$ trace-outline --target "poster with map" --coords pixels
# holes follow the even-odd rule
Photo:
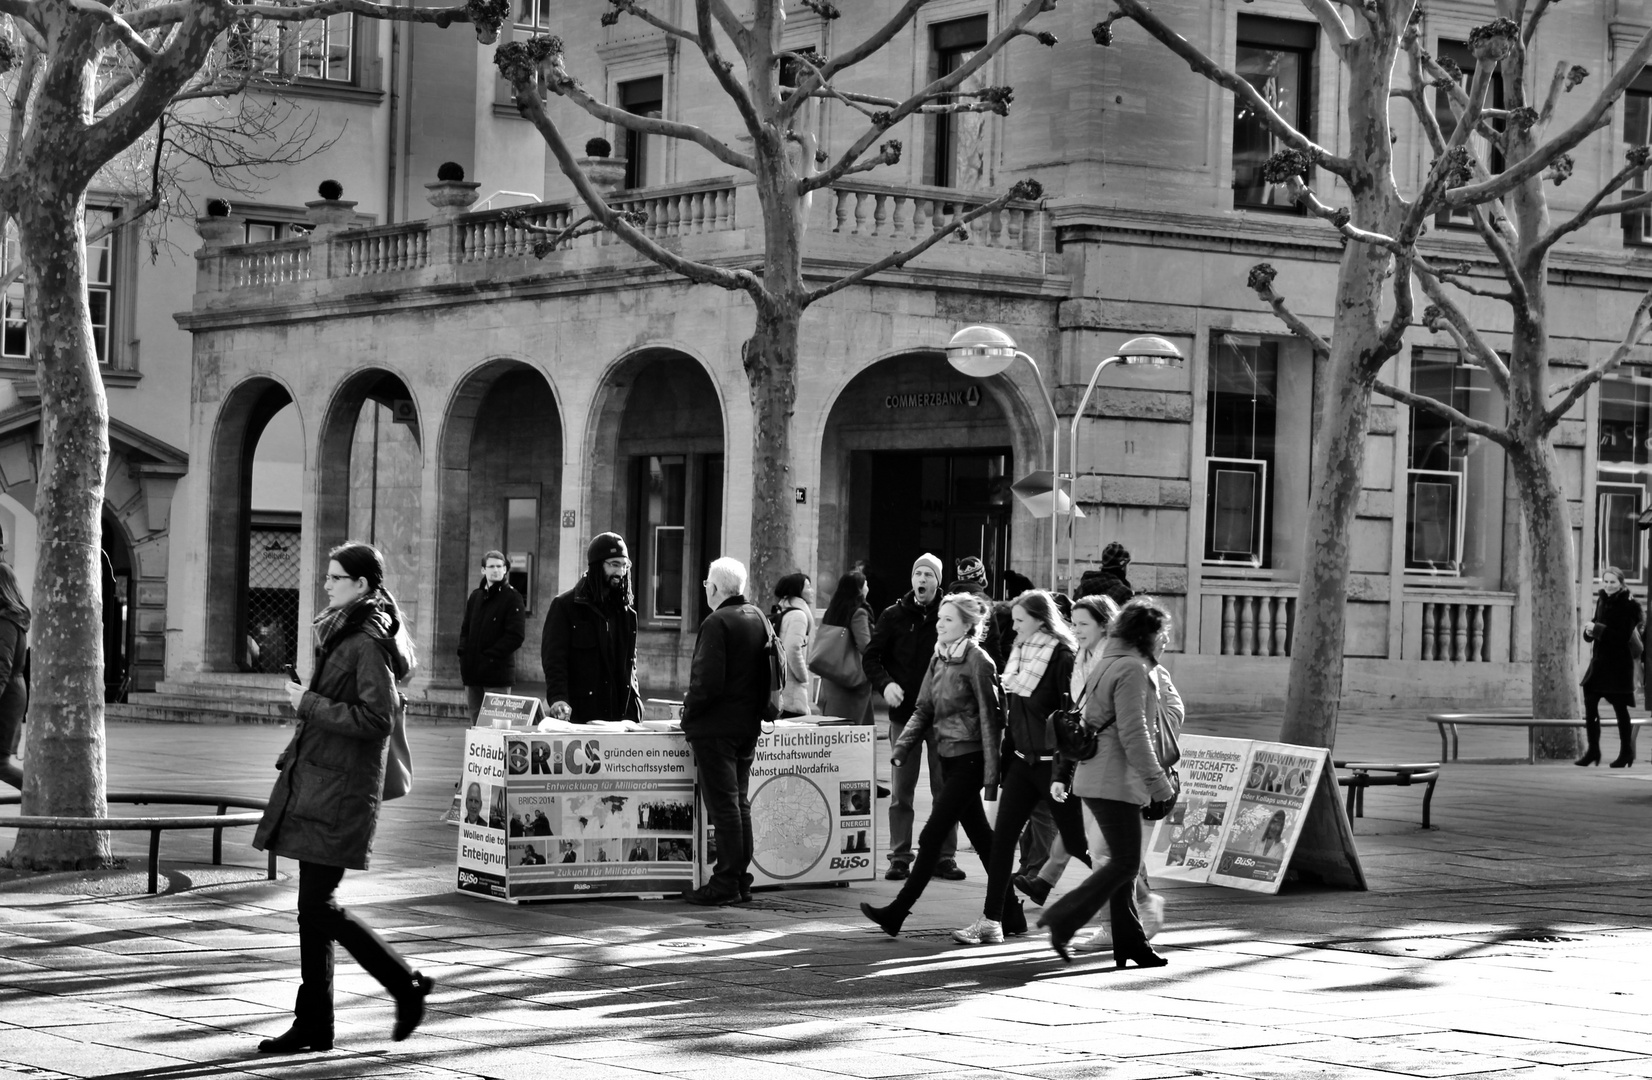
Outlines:
[[[781,723],[758,742],[750,786],[754,849],[750,870],[756,886],[872,880],[876,848],[873,761],[875,728],[860,726],[816,726],[808,722]],[[702,832],[702,865],[707,876],[716,859],[715,829],[706,823]]]

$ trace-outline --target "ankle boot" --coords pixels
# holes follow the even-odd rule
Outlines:
[[[1609,763],[1609,767],[1614,769],[1631,767],[1634,762],[1634,755],[1632,750],[1627,747],[1625,747],[1620,750],[1618,757]]]
[[[1579,766],[1598,765],[1601,759],[1599,743],[1601,726],[1599,721],[1585,719],[1585,731],[1587,743],[1587,749],[1583,756],[1574,763]]]
[[[1589,747],[1582,757],[1581,757],[1573,763],[1578,766],[1598,766],[1601,760],[1601,754],[1598,744]]]
[[[395,995],[397,1015],[392,1034],[392,1041],[404,1041],[421,1023],[425,1013],[425,1000],[434,987],[434,979],[414,971],[410,986]]]
[[[883,907],[876,907],[863,901],[859,906],[863,915],[876,924],[890,937],[898,937],[907,912],[900,910],[893,904]]]
[[[1126,967],[1129,962],[1133,962],[1140,968],[1155,968],[1165,966],[1169,961],[1155,952],[1147,942],[1144,940],[1133,946],[1123,947],[1116,943],[1113,952],[1116,968],[1121,969]]]
[[[1027,933],[1028,925],[1024,908],[1019,897],[1011,895],[1006,898],[1002,913],[1002,925],[1003,933],[1007,936],[1019,936]]]
[[[282,1035],[260,1041],[257,1052],[267,1054],[290,1054],[308,1051],[330,1051],[333,1047],[333,1031],[330,1026],[326,1028],[303,1026],[296,1022]]]

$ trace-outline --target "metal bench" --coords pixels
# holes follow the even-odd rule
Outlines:
[[[1458,759],[1458,727],[1464,726],[1505,727],[1526,727],[1528,731],[1528,762],[1535,764],[1537,757],[1536,733],[1538,728],[1569,727],[1583,727],[1584,721],[1580,719],[1561,719],[1533,718],[1529,713],[1496,712],[1492,713],[1454,713],[1428,714],[1427,720],[1436,724],[1441,738],[1442,760],[1454,761]],[[1635,717],[1630,720],[1633,729],[1652,723],[1652,717]],[[1602,724],[1615,727],[1615,719],[1605,719]]]
[[[1411,786],[1417,784],[1426,784],[1422,810],[1422,828],[1431,829],[1431,803],[1441,766],[1441,762],[1403,763],[1389,763],[1346,761],[1333,761],[1334,768],[1348,770],[1350,775],[1338,775],[1337,784],[1348,789],[1347,812],[1350,818],[1363,817],[1364,793],[1367,788],[1379,786]]]
[[[158,894],[158,871],[161,832],[170,829],[213,829],[212,865],[221,865],[223,828],[255,825],[261,821],[266,800],[206,794],[138,792],[107,794],[106,801],[112,804],[188,806],[214,806],[217,814],[210,816],[156,816],[128,818],[43,817],[39,816],[0,817],[0,828],[106,831],[148,831],[150,835],[148,857],[148,885],[150,894]],[[267,880],[276,879],[276,856],[268,853]],[[21,804],[21,795],[0,796],[0,806]],[[228,814],[230,808],[259,811],[255,813]]]

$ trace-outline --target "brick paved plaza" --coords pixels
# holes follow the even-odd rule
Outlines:
[[[855,907],[893,895],[893,884],[769,892],[749,906],[705,911],[674,902],[590,902],[512,908],[451,892],[453,831],[437,823],[458,765],[462,728],[421,726],[411,733],[421,779],[412,797],[386,808],[371,873],[348,875],[342,895],[439,983],[426,1024],[405,1044],[388,1041],[393,1009],[368,976],[341,959],[337,1050],[274,1060],[253,1053],[257,1039],[284,1030],[298,976],[292,864],[268,884],[246,829],[229,835],[225,868],[209,868],[205,835],[169,836],[164,847],[165,895],[145,896],[141,836],[116,837],[133,868],[125,872],[0,880],[0,1077],[448,1077],[551,1078],[1106,1077],[1563,1077],[1652,1076],[1652,832],[1652,771],[1523,764],[1524,732],[1464,732],[1464,763],[1447,765],[1434,804],[1435,831],[1420,831],[1420,790],[1373,789],[1356,828],[1370,892],[1289,889],[1273,898],[1204,886],[1168,886],[1168,927],[1155,942],[1171,964],[1158,972],[1114,972],[1105,953],[1064,966],[1037,935],[974,950],[953,945],[947,932],[978,914],[983,874],[967,854],[968,882],[934,884],[897,941],[864,923]],[[113,724],[109,730],[111,786],[265,794],[286,727]],[[1345,715],[1336,756],[1418,761],[1438,754],[1436,732],[1415,713]],[[1190,732],[1270,738],[1272,717],[1192,718]]]

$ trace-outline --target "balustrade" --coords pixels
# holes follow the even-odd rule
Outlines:
[[[996,197],[991,193],[967,192],[938,188],[917,188],[861,182],[842,182],[815,197],[825,196],[827,223],[832,233],[889,238],[904,247],[918,243]],[[1041,249],[1043,216],[1034,203],[1014,203],[982,216],[965,227],[969,235],[955,242],[993,248],[1036,251]]]
[[[423,268],[429,264],[429,232],[424,222],[414,222],[342,233],[335,239],[340,255],[337,271],[340,276],[360,277]]]
[[[1221,655],[1288,657],[1291,653],[1295,622],[1296,599],[1293,585],[1290,592],[1214,589],[1206,595],[1207,602],[1218,605],[1220,622],[1219,651]]]
[[[310,275],[311,240],[307,237],[258,244],[240,245],[224,248],[219,256],[221,271],[221,288],[239,288],[277,285],[307,280]]]

